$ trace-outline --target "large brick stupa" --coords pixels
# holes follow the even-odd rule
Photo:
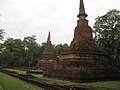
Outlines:
[[[94,42],[92,34],[92,30],[90,26],[88,24],[88,20],[86,20],[87,15],[85,11],[84,4],[83,0],[80,0],[80,4],[79,13],[77,17],[80,19],[77,22],[77,26],[75,28],[73,41],[72,41],[68,51],[64,53],[61,54],[59,60],[58,64],[54,65],[54,67],[50,68],[48,65],[48,69],[44,71],[44,76],[50,77],[54,77],[62,79],[66,79],[78,81],[92,81],[105,80],[109,77],[111,77],[109,73],[110,73],[110,68],[108,62],[106,58],[102,53]]]

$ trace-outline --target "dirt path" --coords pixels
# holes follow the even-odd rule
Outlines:
[[[5,90],[1,87],[0,85],[0,90]]]

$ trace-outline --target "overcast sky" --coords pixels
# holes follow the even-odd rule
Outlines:
[[[19,38],[23,39],[23,37],[34,35],[36,35],[37,39],[37,42],[40,43],[45,42],[47,38],[48,32],[51,31],[51,40],[53,44],[66,43],[68,43],[69,44],[72,40],[74,33],[74,29],[76,26],[78,12],[79,6],[79,1],[81,0],[0,0],[0,28],[1,28],[5,29],[6,34],[5,37]],[[84,0],[84,1],[86,12],[88,15],[87,19],[89,20],[89,24],[92,28],[95,22],[95,18],[98,16],[100,16],[106,14],[109,10],[116,9],[120,10],[120,0]]]

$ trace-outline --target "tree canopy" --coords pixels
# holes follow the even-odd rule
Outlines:
[[[1,49],[0,54],[0,64],[2,64],[6,66],[7,67],[29,67],[36,66],[37,63],[39,59],[43,52],[44,48],[44,43],[42,44],[41,45],[36,42],[36,36],[32,35],[32,36],[23,37],[25,38],[22,40],[20,39],[8,38],[3,42],[5,43],[1,43],[0,46]],[[56,45],[53,45],[53,46],[52,50],[55,56],[55,57],[66,50],[68,47],[68,45],[66,44],[60,44]]]
[[[36,41],[35,36],[27,36],[29,37],[25,37],[24,40],[19,39],[7,38],[1,46],[2,50],[1,48],[0,59],[1,64],[3,64],[8,67],[13,67],[28,66],[34,66],[37,62],[38,59],[40,55],[40,46]]]
[[[119,11],[115,9],[111,10],[106,14],[102,16],[97,17],[96,20],[94,27],[95,39],[95,40],[97,44],[103,52],[107,57],[107,60],[108,58],[110,64],[113,66],[120,66],[120,11]]]

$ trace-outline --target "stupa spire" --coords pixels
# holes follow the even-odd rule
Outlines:
[[[80,18],[82,16],[86,17],[89,16],[85,13],[85,9],[83,0],[80,0],[79,13],[80,14],[76,17]]]
[[[50,32],[49,30],[47,41],[50,41],[51,35],[50,37]]]

